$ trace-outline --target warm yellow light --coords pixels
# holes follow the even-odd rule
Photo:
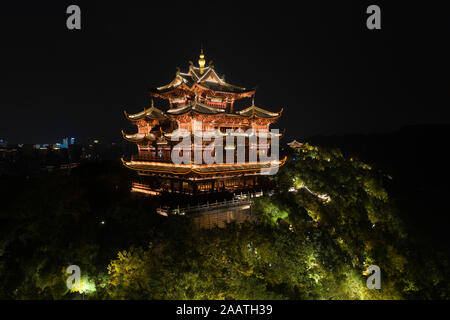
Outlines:
[[[204,59],[205,57],[203,53],[203,49],[202,48],[201,52],[198,62],[200,69],[200,74],[203,74],[204,70],[204,65],[205,67],[206,60]]]
[[[96,288],[95,283],[86,277],[82,277],[78,286],[74,287],[71,291],[74,292],[78,292],[82,294],[88,294],[96,291]]]

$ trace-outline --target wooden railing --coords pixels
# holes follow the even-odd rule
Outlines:
[[[168,156],[163,156],[161,157],[153,155],[137,154],[139,155],[133,155],[131,156],[131,160],[136,161],[147,161],[166,162],[172,162],[170,155]]]

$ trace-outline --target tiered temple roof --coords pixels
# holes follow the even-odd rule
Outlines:
[[[212,64],[202,69],[201,67],[196,67],[191,63],[188,73],[183,73],[178,70],[174,79],[167,85],[149,89],[150,94],[155,97],[166,99],[171,95],[169,94],[179,95],[197,93],[206,91],[210,91],[218,93],[222,93],[226,96],[230,95],[237,99],[253,96],[256,89],[254,88],[249,89],[229,84],[230,83],[225,82],[224,77],[220,77],[216,72]]]
[[[303,147],[303,143],[301,143],[297,141],[294,138],[294,140],[286,144],[289,146],[294,149],[302,148]]]
[[[283,165],[287,159],[286,157],[281,160],[276,160],[264,162],[251,162],[224,164],[217,164],[213,166],[200,164],[179,164],[145,161],[126,161],[122,159],[123,164],[127,167],[134,170],[145,172],[151,172],[181,175],[193,173],[206,175],[215,174],[231,173],[256,172],[262,169],[269,169],[272,167],[279,167]]]
[[[143,133],[127,134],[122,131],[122,136],[123,134],[124,139],[130,142],[137,143],[141,143],[147,141],[155,141],[157,140],[157,136],[155,134],[151,133]]]
[[[179,115],[194,111],[201,114],[213,114],[224,113],[224,110],[222,109],[217,108],[209,106],[205,104],[195,101],[192,102],[184,106],[177,108],[167,110],[167,114],[174,115]]]
[[[154,108],[154,103],[152,99],[152,104],[150,108],[149,109],[145,109],[142,111],[138,113],[129,115],[125,110],[124,113],[125,115],[128,120],[133,121],[137,121],[143,119],[159,120],[163,120],[167,118],[166,114],[161,110],[155,107]]]
[[[199,102],[194,101],[186,105],[176,108],[170,109],[165,112],[153,106],[150,108],[135,114],[128,114],[125,110],[124,112],[127,118],[132,121],[136,121],[141,119],[164,120],[170,117],[192,113],[208,115],[215,115],[222,114],[228,117],[253,118],[270,119],[275,120],[281,116],[283,109],[278,112],[271,112],[255,106],[254,104],[241,111],[234,113],[227,112],[223,109],[215,108]]]
[[[204,137],[209,134],[215,137],[219,135],[224,137],[230,135],[234,136],[232,140],[237,140],[236,145],[224,147],[234,149],[241,145],[240,139],[233,139],[237,136],[244,136],[245,153],[249,153],[250,149],[254,150],[254,144],[250,145],[250,139],[258,130],[258,135],[269,138],[278,137],[282,134],[269,131],[269,126],[281,116],[283,109],[278,112],[273,112],[257,107],[254,102],[255,88],[249,89],[229,84],[215,72],[212,62],[206,67],[203,52],[199,61],[199,68],[190,63],[188,72],[183,73],[178,70],[174,79],[169,84],[149,90],[151,96],[168,100],[171,106],[166,110],[156,108],[152,99],[151,107],[135,114],[124,112],[127,119],[138,127],[138,133],[132,134],[122,133],[125,140],[138,144],[139,154],[128,161],[122,160],[125,166],[136,171],[142,176],[155,176],[159,178],[164,177],[163,182],[166,186],[170,185],[175,190],[195,190],[198,183],[198,190],[202,190],[207,184],[219,178],[216,187],[211,183],[212,188],[233,188],[237,185],[256,185],[257,175],[263,170],[281,166],[286,160],[259,161],[255,162],[249,158],[244,162],[226,163],[176,164],[171,161],[171,149],[178,143],[180,136],[185,134],[193,136],[200,135]],[[251,105],[240,111],[233,112],[233,103],[240,98],[253,98]],[[269,153],[269,141],[259,146],[258,152]],[[188,186],[178,185],[179,181],[189,181]],[[202,122],[200,133],[193,127]],[[191,148],[196,148],[194,143]]]
[[[254,117],[261,118],[272,119],[280,117],[283,110],[282,108],[278,113],[271,112],[255,106],[253,101],[253,104],[249,107],[243,110],[238,112],[238,114],[244,117]]]

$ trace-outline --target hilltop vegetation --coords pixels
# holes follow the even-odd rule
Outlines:
[[[161,217],[154,213],[158,202],[132,198],[129,193],[129,172],[114,164],[82,165],[66,177],[56,173],[38,180],[3,179],[1,189],[10,201],[0,209],[1,232],[0,247],[0,297],[5,299],[65,299],[75,297],[66,287],[65,267],[75,264],[81,267],[83,286],[79,290],[88,299],[449,299],[448,267],[446,257],[430,248],[409,225],[385,187],[390,178],[372,165],[342,155],[339,150],[305,145],[304,149],[292,153],[286,164],[273,179],[278,188],[273,195],[259,198],[254,202],[254,213],[258,215],[260,223],[230,224],[226,229],[198,230],[186,216]],[[367,290],[364,272],[372,263],[381,267],[382,290]]]

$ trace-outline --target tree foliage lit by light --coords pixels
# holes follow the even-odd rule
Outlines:
[[[0,297],[10,299],[71,298],[66,282],[67,274],[60,267],[78,263],[82,272],[81,286],[76,290],[90,299],[446,299],[450,297],[448,263],[443,255],[419,242],[402,218],[395,200],[385,187],[384,174],[375,165],[363,163],[355,157],[349,158],[336,149],[321,148],[305,144],[303,149],[291,152],[296,161],[288,161],[272,179],[278,188],[273,195],[254,198],[253,211],[260,222],[231,223],[224,229],[198,230],[188,217],[151,215],[148,201],[130,200],[129,184],[117,189],[123,178],[113,174],[116,170],[95,171],[97,175],[87,174],[82,166],[73,178],[57,176],[44,187],[40,184],[28,190],[24,197],[34,198],[36,202],[16,201],[21,205],[17,215],[8,216],[9,207],[0,208],[5,227],[0,244]],[[366,287],[367,267],[373,264],[381,267],[382,290],[370,290]],[[6,271],[12,268],[19,270],[13,277]],[[79,185],[82,178],[89,187]],[[103,219],[107,219],[107,225],[98,224]],[[140,204],[131,208],[131,201]],[[85,194],[84,188],[88,189],[89,199]]]
[[[96,290],[96,288],[95,283],[86,276],[82,276],[80,280],[80,282],[79,286],[74,287],[71,291],[73,292],[77,292],[83,294],[90,294],[95,292]]]

